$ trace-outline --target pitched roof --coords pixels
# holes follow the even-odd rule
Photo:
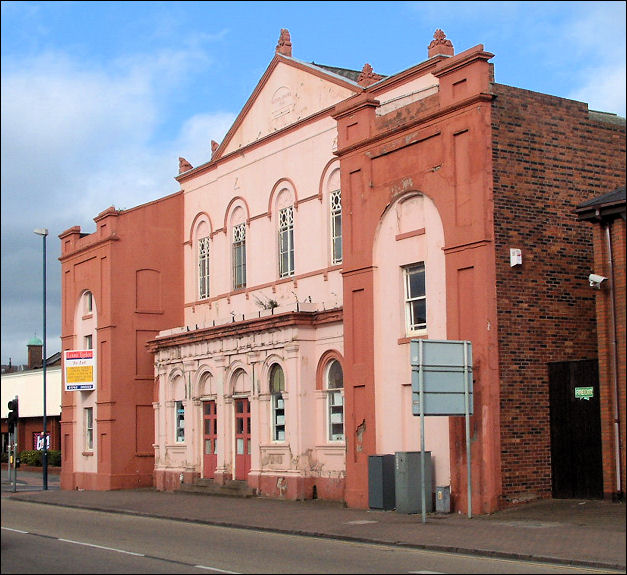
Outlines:
[[[624,185],[612,191],[580,204],[575,210],[578,214],[580,220],[595,220],[601,217],[613,217],[620,214],[625,214],[626,194]]]
[[[354,82],[357,82],[361,72],[359,71],[343,68],[318,64],[314,62],[311,62],[311,66],[312,65],[337,75],[342,76]]]

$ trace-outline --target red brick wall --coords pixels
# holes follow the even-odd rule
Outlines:
[[[35,449],[33,441],[33,434],[43,432],[43,418],[20,418],[18,425],[18,452]],[[46,428],[47,432],[50,436],[50,450],[61,450],[60,439],[60,416],[54,416],[52,417],[48,416],[46,422]],[[3,425],[3,431],[7,427]]]
[[[493,110],[493,171],[498,323],[501,378],[500,402],[503,503],[551,495],[551,461],[548,376],[547,363],[597,358],[595,295],[586,278],[593,267],[592,232],[589,224],[577,221],[574,210],[578,205],[623,185],[625,169],[625,127],[615,122],[602,123],[590,118],[586,104],[495,84]],[[522,266],[510,267],[509,248],[522,249]]]

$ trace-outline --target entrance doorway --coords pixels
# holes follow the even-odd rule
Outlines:
[[[203,477],[213,479],[217,463],[217,420],[216,401],[203,401],[203,442],[204,446],[203,459]]]
[[[552,476],[552,494],[554,498],[603,498],[602,452],[598,368],[598,360],[583,360],[579,361],[548,363],[549,371]]]
[[[250,422],[250,403],[248,398],[234,398],[235,412],[235,480],[246,480],[251,467]]]

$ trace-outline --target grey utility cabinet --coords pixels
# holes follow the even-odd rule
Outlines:
[[[386,454],[384,455],[370,455],[368,461],[368,483],[369,505],[370,509],[377,509],[390,510],[394,509],[395,505],[394,454]]]
[[[395,506],[397,512],[410,514],[415,513],[422,513],[422,491],[421,468],[421,452],[396,452],[394,469],[395,481]],[[425,450],[425,512],[433,512],[433,480],[431,452]]]

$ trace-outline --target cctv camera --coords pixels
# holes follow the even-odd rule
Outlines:
[[[600,289],[602,283],[607,280],[607,278],[603,276],[595,274],[590,274],[588,279],[589,279],[590,286],[596,288],[596,289]]]

